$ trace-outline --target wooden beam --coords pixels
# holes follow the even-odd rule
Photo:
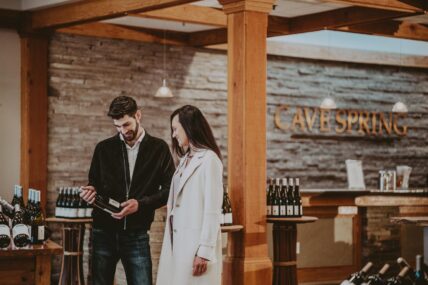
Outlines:
[[[274,1],[260,0],[220,0],[228,19],[228,147],[228,185],[233,205],[236,223],[244,226],[243,231],[229,236],[228,245],[228,253],[224,261],[223,285],[239,285],[272,284],[272,263],[268,255],[267,241],[266,210],[266,196],[264,192],[259,190],[265,188],[266,178],[266,88],[267,68],[266,45],[268,14],[272,7]]]
[[[226,43],[227,41],[227,29],[225,28],[221,28],[219,29],[215,29],[206,31],[194,32],[189,34],[189,38],[188,43],[191,46],[203,46],[215,44],[219,44]]]
[[[391,20],[378,23],[364,24],[357,25],[339,28],[340,32],[341,31],[358,33],[390,37],[424,41],[428,41],[428,25],[413,23],[402,21],[397,21]]]
[[[268,21],[268,37],[302,33],[336,28],[363,23],[370,23],[380,21],[387,19],[409,16],[407,12],[383,10],[364,7],[347,7],[334,10],[307,15],[290,18],[279,17],[275,16],[269,16]],[[225,43],[227,39],[225,35],[226,31],[219,29],[192,33],[189,37],[189,44],[196,46],[204,46]],[[415,15],[416,13],[410,14]]]
[[[323,12],[291,18],[289,21],[288,30],[288,34],[293,34],[309,32],[341,27],[363,23],[368,23],[375,22],[387,19],[409,16],[409,13],[405,12],[384,10],[362,7],[347,7],[329,11]]]
[[[26,197],[28,195],[27,191],[29,187],[41,190],[41,198],[42,208],[45,209],[47,195],[47,174],[48,140],[47,128],[48,120],[48,98],[47,94],[48,78],[48,37],[32,35],[21,36],[21,151],[20,182],[24,189]]]
[[[201,6],[191,5],[180,5],[182,6],[177,6],[153,11],[131,15],[133,16],[156,19],[175,21],[189,23],[209,25],[221,27],[227,27],[227,18],[223,11],[215,8]]]
[[[4,9],[0,9],[0,28],[12,29],[16,29],[17,30],[19,28],[22,16],[22,12],[20,11]]]
[[[90,23],[59,29],[56,32],[64,33],[98,37],[107,38],[111,38],[129,40],[163,44],[164,43],[170,45],[188,45],[188,36],[186,33],[167,31],[165,33],[165,41],[163,35],[163,31],[146,29],[134,27],[103,23]]]
[[[57,28],[107,19],[123,16],[133,13],[144,12],[188,3],[197,1],[195,0],[147,0],[143,1],[139,0],[123,0],[119,1],[103,0],[87,0],[35,11],[30,14],[25,25],[25,30],[28,31],[47,28]]]
[[[389,10],[393,10],[407,12],[422,12],[427,9],[428,6],[425,0],[326,0],[330,2],[345,4],[356,6],[368,7]]]

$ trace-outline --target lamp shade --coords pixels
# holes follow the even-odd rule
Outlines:
[[[407,107],[404,103],[400,102],[396,102],[398,103],[395,103],[392,109],[392,112],[399,113],[406,113],[408,112],[408,108]]]
[[[173,95],[171,91],[166,85],[166,81],[167,80],[163,79],[163,83],[162,85],[157,91],[155,95],[155,97],[162,98],[169,98],[173,97]]]
[[[321,109],[336,109],[337,107],[335,102],[332,98],[328,97],[326,98],[322,101],[322,102],[320,106]]]

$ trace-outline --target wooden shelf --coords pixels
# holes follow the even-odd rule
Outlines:
[[[224,233],[235,232],[240,231],[244,228],[243,225],[232,225],[228,226],[221,226],[221,232]]]
[[[36,245],[31,245],[24,247],[20,248],[13,246],[13,245],[6,249],[0,249],[0,257],[9,257],[28,256],[51,255],[60,255],[63,253],[63,249],[61,246],[50,240],[47,240],[44,244]]]
[[[291,217],[287,218],[283,217],[273,218],[271,217],[266,219],[267,222],[272,223],[282,222],[287,223],[309,223],[317,221],[318,219],[317,217],[307,216],[304,216],[300,217]]]
[[[419,226],[428,227],[428,216],[412,216],[406,217],[408,216],[404,217],[393,217],[391,218],[391,222],[401,224],[414,224]]]
[[[91,218],[80,218],[74,219],[66,218],[48,217],[50,218],[46,218],[46,222],[50,222],[65,223],[92,223],[93,219]]]

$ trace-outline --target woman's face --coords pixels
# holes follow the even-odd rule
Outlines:
[[[173,119],[171,124],[173,133],[172,132],[172,137],[176,139],[178,142],[179,146],[183,148],[187,148],[189,145],[189,141],[184,129],[179,121],[178,115],[176,115]]]

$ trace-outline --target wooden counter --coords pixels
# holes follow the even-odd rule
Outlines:
[[[62,255],[63,250],[61,246],[52,241],[48,240],[44,245],[33,245],[23,248],[19,248],[11,247],[0,251],[0,276],[1,284],[10,285],[14,284],[31,285],[33,284],[40,285],[50,284],[51,270],[51,255]]]

